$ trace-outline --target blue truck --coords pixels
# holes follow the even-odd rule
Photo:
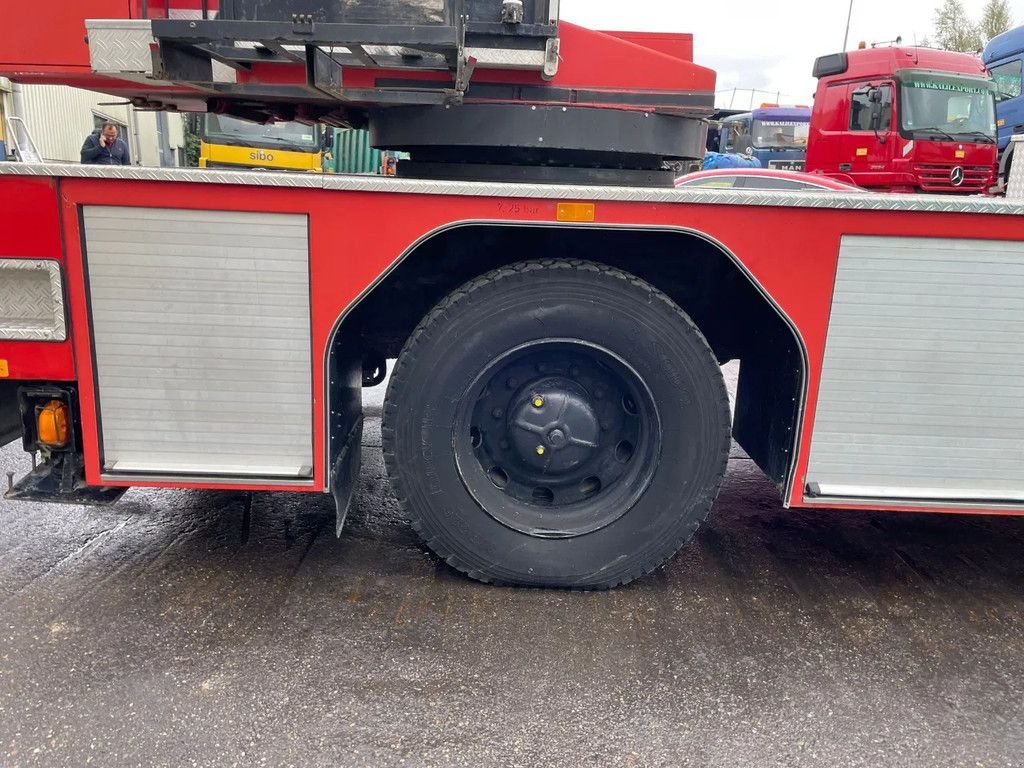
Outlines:
[[[762,167],[775,169],[800,171],[804,169],[811,112],[810,107],[784,107],[765,105],[757,109],[724,118],[721,122],[718,152],[753,156],[759,160]]]
[[[1013,163],[1012,150],[1008,151],[1011,135],[1024,133],[1024,99],[1022,95],[1022,61],[1024,57],[1024,25],[994,37],[986,46],[982,54],[983,63],[989,71],[997,87],[996,99],[997,131],[1000,155],[1000,178],[1004,180],[1008,178],[1010,167]]]

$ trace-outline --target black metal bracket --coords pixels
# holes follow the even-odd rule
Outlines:
[[[365,388],[377,386],[382,383],[387,376],[387,362],[384,356],[379,353],[369,353],[364,355],[362,362],[362,386]]]
[[[74,384],[51,385],[42,385],[20,386],[17,392],[21,423],[23,449],[27,452],[33,453],[39,450],[44,450],[55,453],[72,453],[80,450],[80,423],[77,404],[77,389]],[[61,447],[52,447],[39,444],[37,440],[36,425],[40,409],[51,400],[58,400],[67,404],[71,415],[71,420],[68,426],[69,431],[67,444]]]
[[[450,103],[457,94],[453,89],[440,87],[428,88],[383,88],[363,89],[345,88],[343,64],[320,48],[310,47],[307,51],[307,80],[311,87],[334,100],[351,103],[371,103],[383,105],[439,105]]]
[[[221,20],[195,21],[172,19],[152,20],[152,33],[161,43],[168,42],[189,45],[212,43],[232,44],[236,41],[270,41],[282,44],[328,46],[365,45],[402,46],[420,49],[455,49],[459,41],[456,26],[383,24],[350,24],[315,22],[299,25],[294,23],[266,21],[239,21]]]
[[[82,454],[74,453],[65,454],[52,454],[49,460],[36,467],[6,492],[4,498],[11,500],[99,506],[113,504],[126,492],[127,488],[95,487],[85,484]]]

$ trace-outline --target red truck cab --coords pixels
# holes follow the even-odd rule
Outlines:
[[[807,170],[880,191],[984,194],[996,183],[997,169],[995,87],[980,60],[973,55],[922,48],[897,46],[856,50],[817,58],[813,74],[818,80],[807,153]]]

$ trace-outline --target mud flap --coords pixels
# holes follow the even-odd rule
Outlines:
[[[331,481],[331,488],[336,504],[336,535],[340,537],[345,522],[354,500],[356,486],[359,478],[361,463],[361,443],[363,424],[363,419],[360,415],[348,434],[334,464]]]

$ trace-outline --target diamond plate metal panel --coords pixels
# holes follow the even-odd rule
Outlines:
[[[126,20],[86,20],[86,27],[88,35],[91,66],[94,72],[110,74],[117,73],[133,73],[153,75],[151,46],[155,42],[151,30],[151,23],[147,20],[130,21]]]
[[[0,176],[9,175],[78,178],[106,178],[122,180],[203,183],[256,186],[311,188],[320,188],[324,185],[320,174],[288,173],[191,169],[129,166],[62,164],[37,164],[30,166],[19,163],[0,163]],[[13,169],[7,166],[20,166]]]
[[[1024,200],[1024,162],[1018,162],[1012,164],[1010,168],[1009,178],[1007,182],[1006,196],[1008,200],[1020,201]],[[1015,157],[1020,153],[1024,158],[1024,135],[1014,135],[1009,138],[1012,143],[1012,156]]]
[[[62,278],[59,264],[55,261],[27,259],[0,259],[0,339],[12,340],[64,341],[66,337],[66,324]]]
[[[820,191],[777,191],[589,186],[422,180],[377,176],[285,173],[58,164],[38,164],[0,163],[0,175],[48,176],[223,184],[253,186],[315,188],[331,190],[450,196],[505,197],[566,200],[621,201],[625,202],[773,207],[796,209],[962,213],[1016,216],[1024,215],[1024,200],[936,195],[898,195]]]
[[[502,49],[467,47],[466,55],[477,59],[477,66],[484,67],[499,67],[511,69],[543,70],[546,58],[544,50],[514,49]]]

